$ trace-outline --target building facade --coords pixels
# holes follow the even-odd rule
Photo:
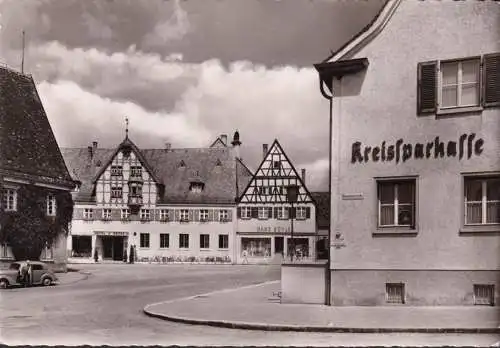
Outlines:
[[[65,267],[66,261],[66,235],[71,217],[72,202],[70,193],[75,185],[66,167],[32,77],[5,67],[0,67],[0,191],[1,195],[0,208],[0,260],[7,261],[18,259],[39,259]]]
[[[63,155],[74,177],[82,183],[74,194],[75,206],[71,232],[67,245],[69,257],[72,262],[93,262],[97,251],[98,261],[125,261],[132,247],[135,251],[135,259],[141,261],[177,262],[196,261],[235,262],[234,231],[236,224],[236,201],[241,191],[241,185],[246,185],[252,174],[239,158],[239,133],[235,132],[231,146],[227,142],[227,135],[220,136],[209,148],[173,149],[168,143],[164,149],[139,149],[128,137],[115,149],[101,149],[95,141],[88,149],[63,149]]]
[[[315,246],[317,237],[316,228],[316,211],[314,202],[305,184],[305,169],[302,170],[302,176],[299,176],[292,163],[276,139],[269,149],[267,144],[263,144],[263,160],[240,197],[237,212],[237,225],[236,236],[238,263],[258,263],[289,256],[293,253],[296,257],[309,259],[315,257]],[[298,188],[295,202],[291,203],[287,191],[292,186]]]
[[[466,1],[456,2],[400,1],[389,0],[371,24],[324,62],[316,65],[320,75],[323,96],[331,99],[332,124],[331,271],[331,304],[336,305],[498,305],[500,282],[500,38],[500,6],[494,2]]]

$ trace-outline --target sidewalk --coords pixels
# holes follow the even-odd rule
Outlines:
[[[373,307],[335,307],[320,305],[280,304],[273,296],[273,292],[280,291],[280,281],[276,281],[235,289],[230,289],[192,297],[147,305],[143,311],[148,315],[162,319],[186,323],[252,330],[326,332],[364,332],[369,333],[392,332],[439,333],[479,333],[500,334],[500,311],[498,307],[405,307],[401,306]]]

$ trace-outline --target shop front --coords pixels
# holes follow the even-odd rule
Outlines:
[[[123,259],[127,249],[128,237],[128,232],[105,231],[99,231],[95,233],[96,237],[96,245],[100,258],[105,261],[123,261]]]

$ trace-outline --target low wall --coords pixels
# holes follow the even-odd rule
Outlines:
[[[325,304],[325,288],[326,262],[320,262],[294,263],[283,263],[281,267],[281,303],[312,304]]]

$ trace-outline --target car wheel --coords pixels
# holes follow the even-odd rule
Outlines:
[[[9,284],[8,280],[4,279],[0,279],[0,288],[2,289],[6,289],[9,285]]]
[[[45,286],[49,286],[53,283],[52,282],[51,278],[47,277],[43,279],[42,284]]]

